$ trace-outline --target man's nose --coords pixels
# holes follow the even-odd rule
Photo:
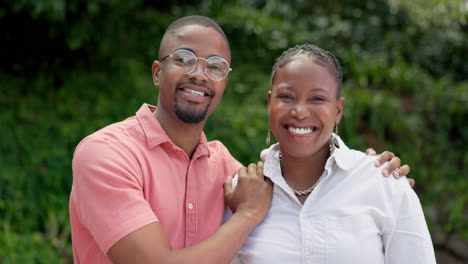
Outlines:
[[[200,59],[198,59],[196,63],[196,64],[193,65],[194,68],[193,69],[190,73],[187,74],[190,79],[195,80],[199,82],[206,82],[208,78],[208,77],[205,73],[205,61]]]

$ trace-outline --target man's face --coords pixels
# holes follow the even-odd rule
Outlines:
[[[173,62],[172,58],[167,58],[162,61],[153,63],[153,75],[155,82],[160,88],[158,102],[158,106],[164,108],[163,110],[168,113],[175,113],[178,119],[186,123],[193,124],[197,124],[205,120],[215,109],[221,100],[227,83],[227,79],[216,81],[210,79],[204,72],[205,61],[198,58],[198,63],[194,71],[188,74],[184,73],[184,69]],[[177,30],[175,34],[171,35],[165,39],[161,45],[161,53],[163,57],[178,50],[189,50],[197,56],[206,59],[213,56],[218,56],[223,58],[230,63],[230,54],[228,45],[225,39],[214,29],[196,25],[190,25]]]

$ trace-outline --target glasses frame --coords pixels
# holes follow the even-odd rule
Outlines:
[[[206,59],[201,57],[197,57],[192,51],[184,49],[179,49],[165,56],[161,59],[160,58],[160,62],[163,62],[166,58],[171,57],[177,52],[179,51],[183,51],[192,54],[195,58],[195,63],[190,71],[184,72],[184,74],[189,74],[195,71],[198,64],[198,59],[204,60],[205,62],[203,69],[204,74],[210,79],[214,81],[221,81],[227,78],[227,77],[232,70],[232,68],[230,68],[230,64],[227,61],[227,60],[219,56],[212,56]],[[213,79],[207,72],[206,66],[209,59],[214,57],[218,58],[222,60],[228,65],[229,69],[224,77],[220,79]]]

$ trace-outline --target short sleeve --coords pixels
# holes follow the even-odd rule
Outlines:
[[[148,203],[144,198],[142,176],[137,160],[130,150],[124,148],[117,143],[103,139],[87,139],[78,146],[75,152],[73,160],[73,184],[71,198],[79,220],[95,240],[104,254],[119,240],[130,233],[148,224],[158,220]]]

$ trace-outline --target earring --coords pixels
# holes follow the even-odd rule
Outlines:
[[[338,133],[338,124],[335,124],[335,132],[331,137],[330,148],[330,152],[332,152],[336,149],[338,149],[340,148],[338,138],[337,139]]]
[[[266,145],[269,145],[271,140],[271,130],[269,126],[267,128],[267,135],[265,143],[266,141]]]

